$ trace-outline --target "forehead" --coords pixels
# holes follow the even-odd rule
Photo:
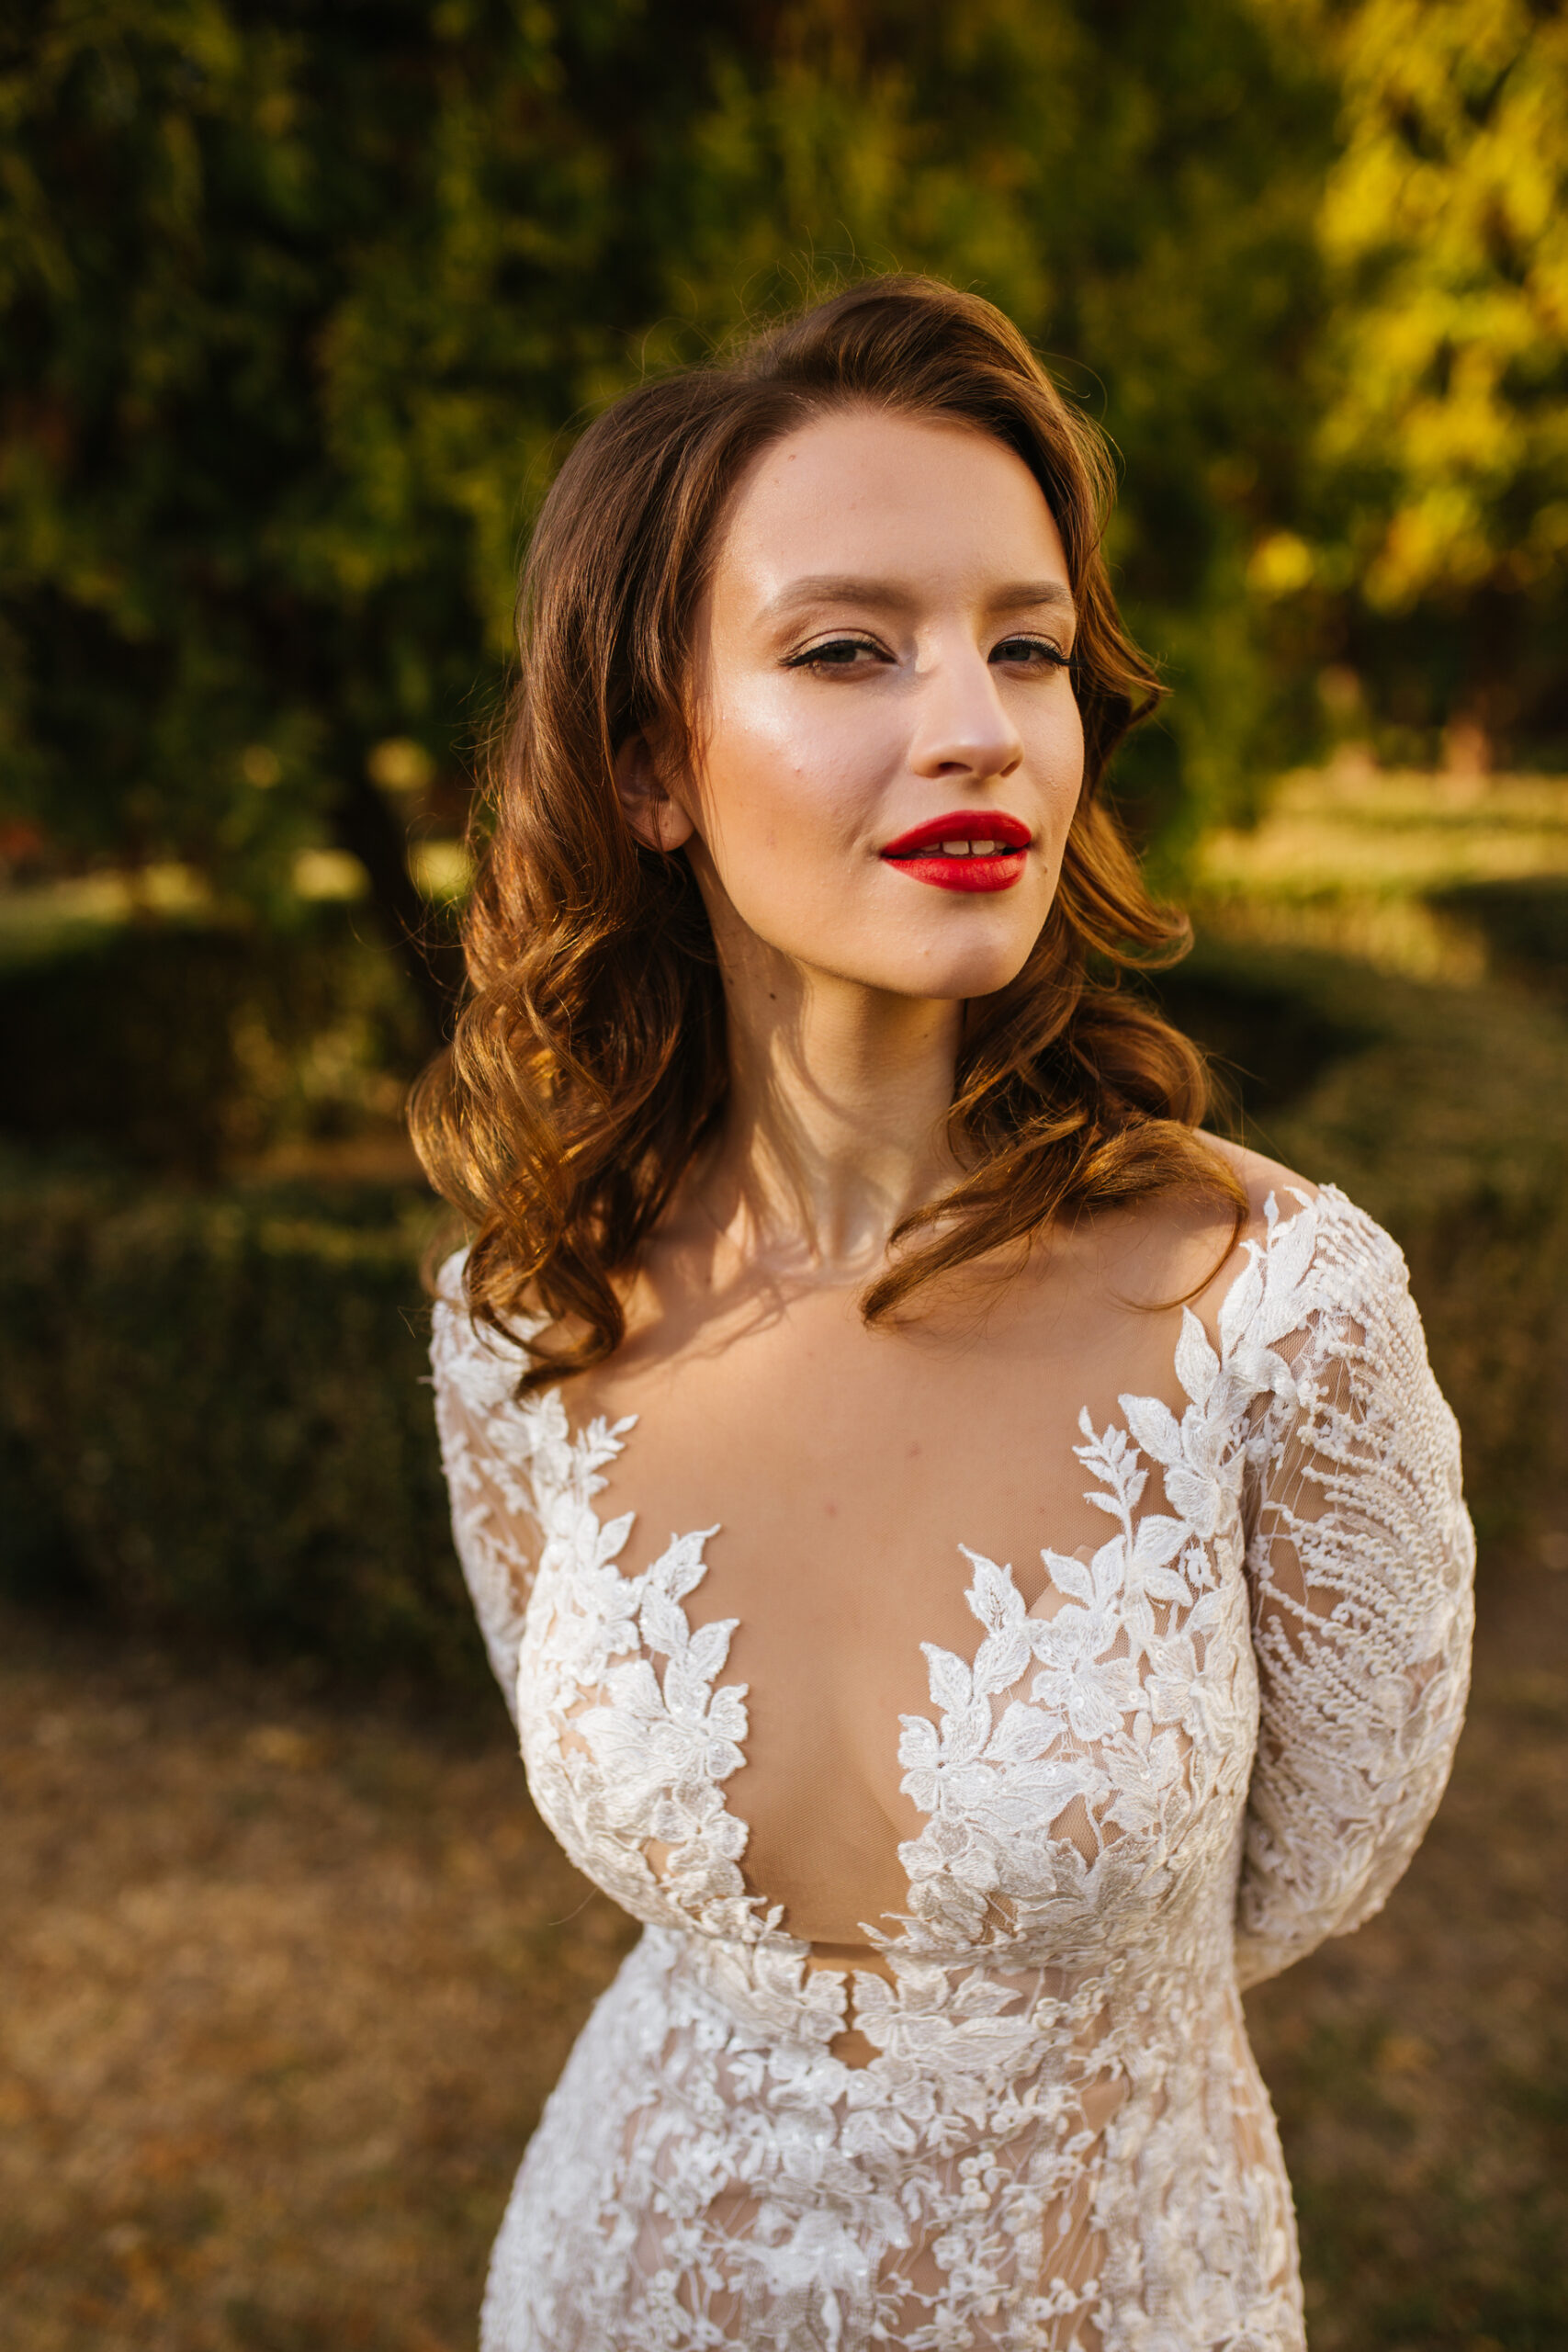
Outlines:
[[[1015,452],[970,425],[854,407],[814,420],[761,451],[738,487],[724,526],[712,582],[717,598],[753,593],[769,601],[796,577],[830,574],[923,582],[935,592],[967,587],[983,594],[987,581],[1053,580],[1070,585],[1062,540],[1042,489]]]

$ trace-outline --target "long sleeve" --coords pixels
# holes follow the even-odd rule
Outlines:
[[[1261,1710],[1237,1905],[1237,1969],[1244,1985],[1276,1973],[1328,1937],[1351,1931],[1382,1905],[1423,1837],[1445,1786],[1464,1710],[1472,1623],[1473,1535],[1461,1494],[1458,1428],[1434,1380],[1397,1246],[1340,1196],[1328,1194],[1272,1232],[1254,1268],[1246,1342],[1268,1402],[1247,1448],[1247,1556]]]
[[[494,1672],[515,1720],[518,1658],[537,1535],[529,1465],[538,1440],[537,1412],[516,1403],[513,1393],[524,1359],[522,1348],[475,1328],[468,1317],[462,1284],[464,1253],[458,1253],[441,1269],[433,1324],[432,1359],[437,1425],[450,1498],[454,1541]]]

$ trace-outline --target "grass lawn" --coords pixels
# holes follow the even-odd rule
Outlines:
[[[497,1696],[465,1720],[313,1699],[267,1676],[12,1617],[0,1625],[0,1751],[9,1831],[0,1856],[0,2340],[38,2352],[454,2352],[471,2345],[484,2260],[518,2156],[575,2031],[631,1939],[627,1922],[573,1873],[531,1812]],[[1568,2320],[1568,1576],[1539,1555],[1495,1550],[1485,1558],[1474,1707],[1438,1823],[1382,1917],[1248,1997],[1254,2037],[1280,2112],[1299,2206],[1314,2352],[1561,2352]]]

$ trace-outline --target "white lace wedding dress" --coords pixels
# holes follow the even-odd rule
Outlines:
[[[616,1566],[633,1521],[595,1515],[604,1466],[636,1442],[629,1422],[571,1430],[558,1391],[514,1402],[517,1351],[473,1330],[461,1306],[461,1260],[447,1267],[434,1342],[438,1409],[458,1546],[540,1812],[576,1865],[647,1928],[581,2035],[525,2156],[493,2256],[481,2334],[486,2352],[1290,2352],[1303,2342],[1291,2199],[1268,2099],[1247,2046],[1237,1991],[1370,1916],[1400,1875],[1443,1790],[1466,1692],[1473,1540],[1460,1495],[1457,1430],[1431,1376],[1398,1250],[1332,1188],[1269,1221],[1223,1303],[1217,1351],[1188,1312],[1175,1363],[1185,1410],[1126,1394],[1120,1426],[1083,1427],[1083,1473],[1111,1529],[1090,1560],[1046,1553],[1048,1602],[1027,1609],[1008,1568],[971,1553],[972,1656],[928,1645],[931,1713],[903,1717],[897,1758],[924,1828],[902,1849],[908,1912],[871,1931],[887,1973],[818,1969],[742,1875],[746,1832],[725,1801],[749,1735],[745,1688],[722,1681],[733,1623],[691,1629],[682,1604],[703,1579],[709,1529],[682,1535],[641,1575]],[[870,2064],[835,2056],[850,1995]],[[1139,1510],[1152,1472],[1167,1508]]]

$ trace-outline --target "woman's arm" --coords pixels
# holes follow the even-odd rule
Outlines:
[[[518,1657],[537,1534],[529,1468],[536,1440],[532,1417],[515,1403],[513,1394],[523,1359],[521,1350],[471,1325],[463,1294],[461,1252],[442,1267],[433,1323],[432,1359],[437,1424],[451,1506],[454,1541],[493,1669],[515,1720]]]
[[[1304,1211],[1316,1235],[1311,1264],[1278,1294],[1270,1318],[1264,1278],[1255,1338],[1272,1395],[1248,1449],[1248,1567],[1262,1709],[1237,1905],[1237,1968],[1243,1985],[1273,1975],[1330,1936],[1349,1932],[1380,1907],[1409,1860],[1442,1795],[1463,1714],[1472,1621],[1473,1533],[1461,1496],[1458,1428],[1433,1379],[1400,1252],[1385,1233],[1340,1200],[1337,1213],[1325,1202]],[[1292,1227],[1280,1227],[1260,1260],[1293,1255]]]

